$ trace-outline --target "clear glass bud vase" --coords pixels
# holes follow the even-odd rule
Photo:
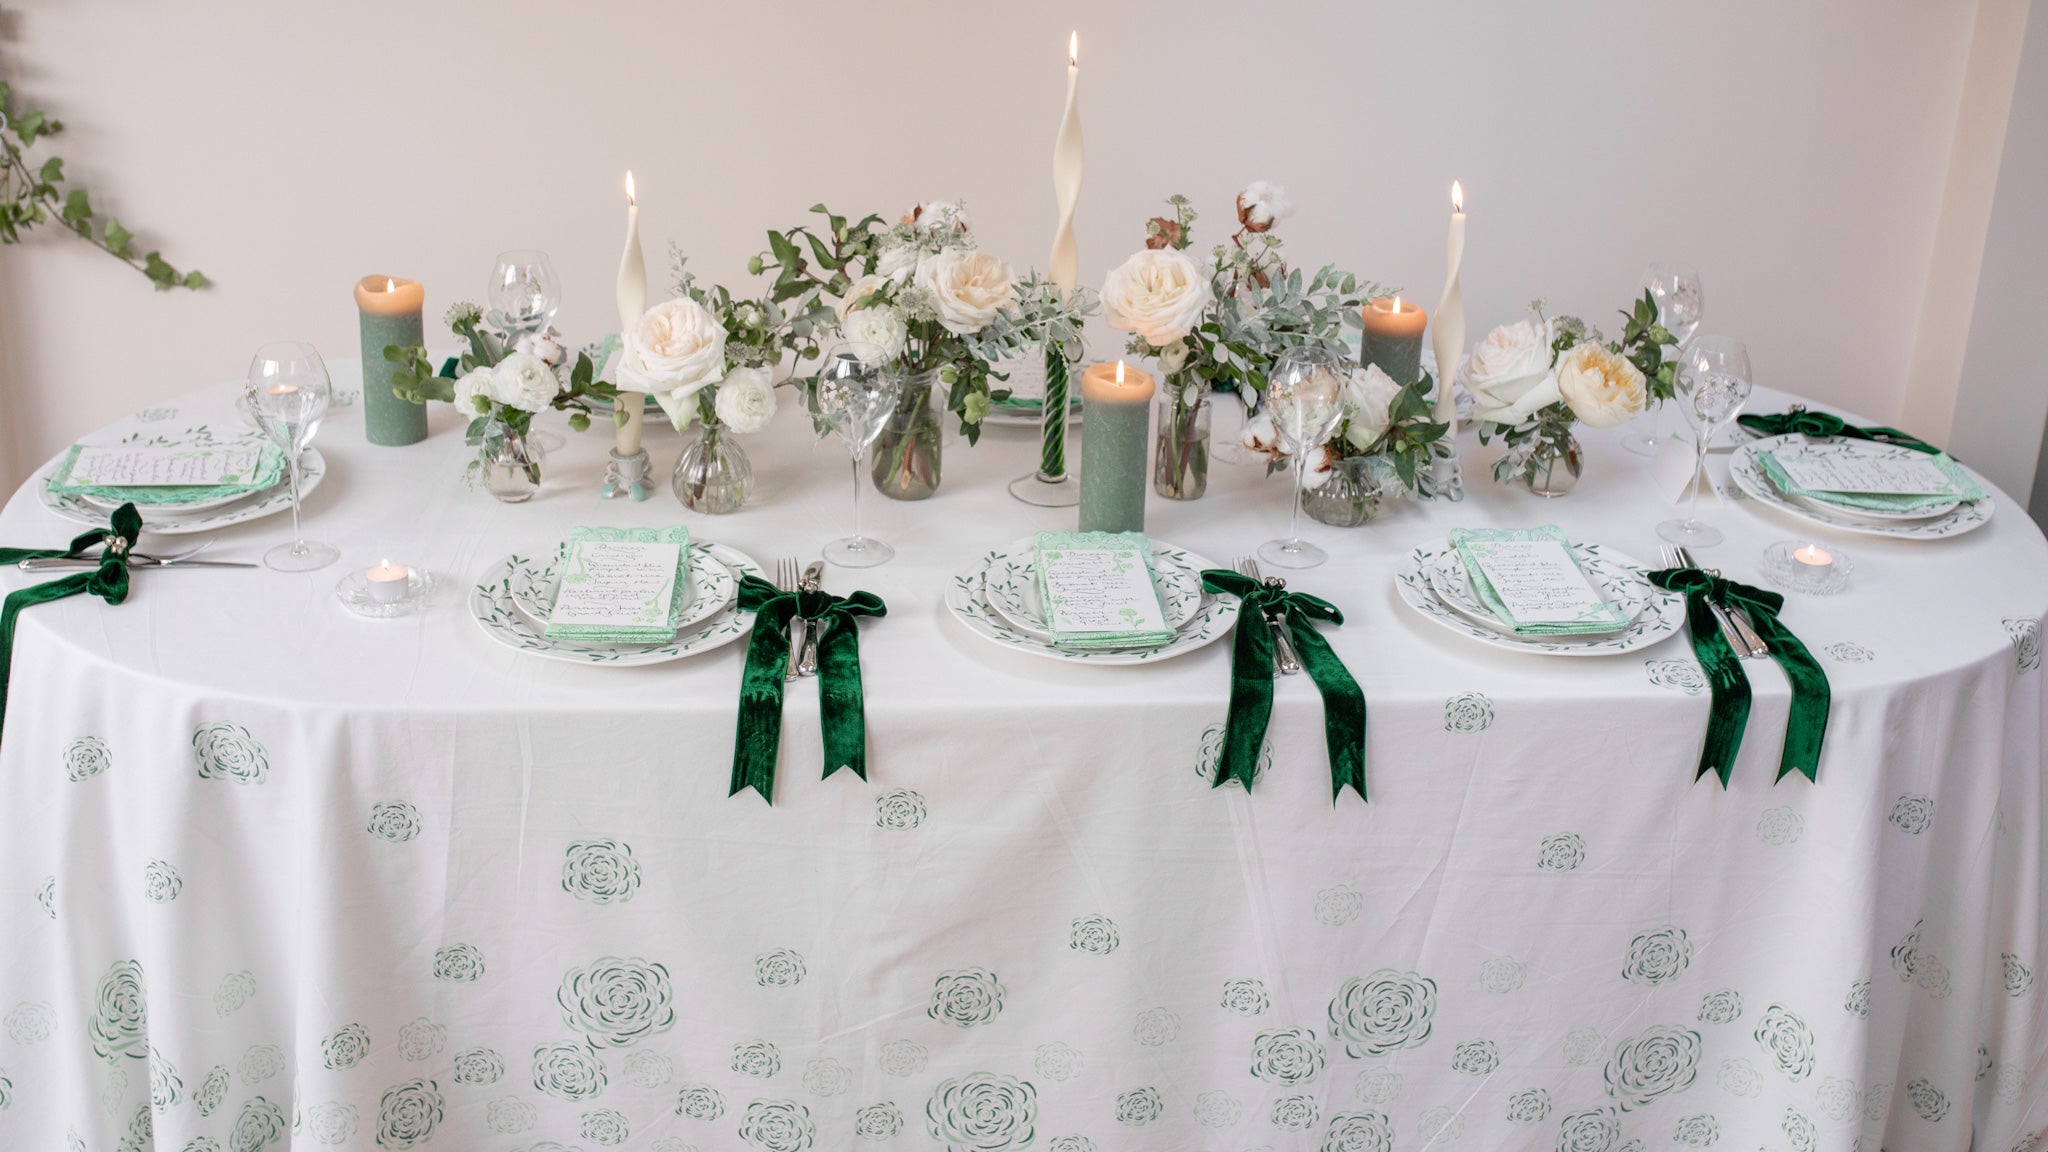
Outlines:
[[[1153,478],[1154,491],[1163,497],[1178,500],[1195,500],[1205,494],[1209,468],[1211,408],[1207,381],[1191,381],[1163,388],[1155,401],[1155,442]]]
[[[681,503],[693,511],[710,514],[727,514],[739,511],[751,491],[753,477],[750,460],[729,428],[715,421],[701,423],[698,437],[686,445],[673,470],[672,489]]]
[[[537,493],[541,480],[542,451],[526,435],[494,419],[485,425],[479,445],[479,457],[472,467],[472,480],[480,479],[482,485],[498,502],[519,503],[528,501]]]
[[[1367,523],[1379,509],[1387,491],[1386,481],[1377,462],[1369,456],[1342,458],[1320,486],[1303,491],[1302,510],[1317,522],[1336,527],[1355,527]]]
[[[1512,480],[1536,495],[1551,498],[1565,496],[1576,487],[1583,469],[1582,448],[1574,435],[1567,431],[1555,439],[1539,439],[1528,446],[1512,451],[1511,460]]]
[[[942,450],[945,388],[936,369],[911,374],[896,406],[889,414],[873,446],[872,478],[877,490],[889,498],[900,500],[923,500],[933,495],[942,480]]]

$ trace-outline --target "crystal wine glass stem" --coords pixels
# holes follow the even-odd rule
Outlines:
[[[300,461],[303,449],[295,446],[289,454],[288,465],[290,472],[290,484],[292,503],[293,529],[293,552],[297,553],[305,551],[305,541],[300,525]]]
[[[1302,501],[1306,465],[1307,447],[1302,447],[1296,451],[1295,484],[1294,497],[1290,515],[1290,525],[1288,537],[1290,546],[1299,544],[1298,524]]]
[[[852,466],[853,474],[853,540],[856,545],[863,539],[861,521],[863,460],[866,455],[865,449],[853,454]]]
[[[1686,521],[1688,525],[1697,525],[1697,504],[1699,488],[1702,482],[1710,483],[1705,474],[1707,451],[1713,425],[1704,425],[1696,434],[1696,467],[1693,477],[1693,482],[1689,488],[1688,507]]]

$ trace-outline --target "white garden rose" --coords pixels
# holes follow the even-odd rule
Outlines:
[[[1341,399],[1348,424],[1346,439],[1360,451],[1368,450],[1383,437],[1391,426],[1391,406],[1402,389],[1376,364],[1351,371],[1343,387]]]
[[[1595,342],[1586,342],[1571,348],[1558,359],[1555,372],[1558,389],[1578,420],[1591,427],[1604,428],[1616,426],[1642,413],[1646,405],[1646,381],[1643,373],[1623,356]]]
[[[977,249],[949,248],[918,268],[917,284],[931,294],[934,308],[943,327],[957,335],[969,335],[987,328],[998,312],[1014,298],[1014,274],[1006,261]]]
[[[502,359],[491,371],[491,393],[495,399],[506,406],[529,412],[539,412],[548,409],[561,390],[561,384],[553,369],[533,354],[515,351]]]
[[[717,387],[713,406],[719,419],[736,433],[750,434],[762,431],[768,426],[777,409],[777,400],[768,370],[756,367],[734,368]]]
[[[564,361],[565,349],[560,339],[560,334],[551,327],[545,331],[524,333],[520,335],[515,343],[515,350],[533,355],[551,367],[558,366]]]
[[[487,412],[494,397],[490,368],[479,367],[454,382],[454,404],[465,417],[474,417]]]
[[[915,247],[899,244],[885,244],[877,254],[875,276],[901,284],[907,282],[917,270],[920,262],[920,253]]]
[[[899,310],[887,305],[875,305],[852,310],[842,322],[841,330],[856,356],[866,365],[880,365],[893,361],[903,353],[907,340],[907,327]]]
[[[1514,425],[1562,397],[1552,372],[1551,325],[1527,320],[1495,328],[1471,353],[1464,367],[1464,378],[1476,401],[1474,416],[1478,421]]]
[[[1184,339],[1198,323],[1213,298],[1208,278],[1182,250],[1168,248],[1139,251],[1106,276],[1101,298],[1110,327],[1134,333],[1157,349]]]
[[[1183,368],[1190,353],[1189,347],[1184,340],[1170,343],[1159,350],[1158,357],[1159,366],[1164,374],[1171,375],[1178,372]]]
[[[678,430],[687,425],[694,414],[694,406],[686,403],[700,389],[719,380],[725,371],[725,329],[715,316],[697,301],[682,296],[653,306],[626,334],[618,378],[622,390],[653,393]]]

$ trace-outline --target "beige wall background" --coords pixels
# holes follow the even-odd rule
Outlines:
[[[255,0],[19,0],[5,9],[0,72],[70,125],[60,149],[100,204],[218,284],[201,294],[161,294],[102,254],[56,235],[0,252],[0,479],[10,484],[79,434],[158,398],[238,376],[259,341],[308,337],[334,357],[356,354],[352,281],[373,271],[425,280],[430,324],[451,299],[478,296],[495,251],[532,245],[552,252],[567,284],[561,323],[579,341],[611,326],[624,168],[638,172],[649,252],[680,241],[700,273],[738,287],[765,228],[794,223],[819,199],[845,212],[899,211],[917,198],[964,197],[988,248],[1041,267],[1054,220],[1048,156],[1063,94],[1066,32],[1080,29],[1088,164],[1078,227],[1086,283],[1141,244],[1143,221],[1171,191],[1193,195],[1204,214],[1197,240],[1221,239],[1234,190],[1253,178],[1283,182],[1300,208],[1283,232],[1296,263],[1336,262],[1434,301],[1441,283],[1448,184],[1464,181],[1471,218],[1464,282],[1475,328],[1515,317],[1532,297],[1590,317],[1612,317],[1652,259],[1689,259],[1704,270],[1708,329],[1748,340],[1760,381],[1897,419],[1919,326],[1978,9],[1969,0],[1725,0],[1713,3],[1133,3],[578,3],[365,0],[317,5]]]

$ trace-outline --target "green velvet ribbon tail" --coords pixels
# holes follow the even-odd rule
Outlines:
[[[31,549],[0,547],[0,565],[11,565],[30,558],[79,558],[95,547],[103,547],[98,568],[88,572],[80,572],[11,592],[0,603],[0,729],[4,724],[17,617],[28,607],[83,593],[96,595],[111,605],[122,604],[129,590],[128,556],[142,531],[142,520],[135,505],[127,502],[111,514],[110,527],[79,534],[66,549]]]
[[[1235,778],[1249,791],[1252,787],[1259,756],[1269,721],[1273,698],[1273,649],[1270,631],[1258,617],[1266,589],[1263,584],[1230,570],[1211,569],[1202,571],[1203,586],[1212,593],[1234,595],[1242,602],[1234,637],[1230,695],[1222,746],[1212,786],[1218,787]]]
[[[1896,445],[1929,454],[1940,454],[1940,449],[1900,430],[1882,426],[1857,427],[1832,414],[1799,410],[1780,414],[1749,414],[1738,417],[1738,424],[1765,437],[1798,433],[1817,438],[1843,437]]]
[[[859,656],[858,618],[886,616],[884,601],[870,592],[857,591],[844,598],[821,592],[800,594],[805,616],[820,620],[821,633],[818,645],[818,671],[824,763],[822,779],[843,768],[849,768],[861,779],[866,780],[866,737],[863,688]]]
[[[1707,678],[1710,692],[1710,714],[1695,780],[1712,772],[1726,789],[1746,728],[1751,701],[1750,685],[1736,655],[1723,636],[1709,602],[1717,581],[1698,569],[1673,569],[1648,572],[1648,579],[1657,586],[1686,596],[1688,631],[1694,654]]]
[[[729,796],[751,787],[770,805],[779,748],[784,685],[790,642],[790,622],[799,612],[799,594],[784,591],[753,575],[743,576],[737,596],[739,609],[755,613],[742,682],[735,736],[734,760]]]
[[[1808,648],[1779,620],[1784,598],[1776,593],[1724,580],[1721,591],[1723,602],[1745,610],[1753,626],[1786,676],[1793,696],[1776,781],[1795,771],[1815,782],[1831,707],[1831,689],[1825,672]]]

